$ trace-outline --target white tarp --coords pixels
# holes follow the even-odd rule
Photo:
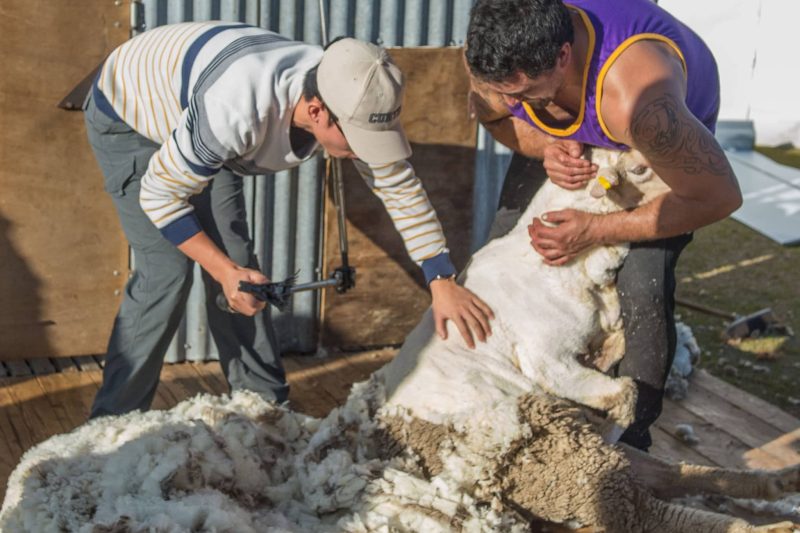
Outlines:
[[[732,217],[781,244],[786,245],[800,245],[800,171],[777,163],[763,155],[754,151],[726,151],[726,154],[739,181],[744,200],[742,207],[734,213]]]
[[[800,36],[797,25],[800,18],[800,0],[659,0],[658,4],[688,25],[702,37],[712,50],[719,66],[722,92],[720,120],[753,120],[756,132],[756,145],[772,146],[787,143],[800,147]]]

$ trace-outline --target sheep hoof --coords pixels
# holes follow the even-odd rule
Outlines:
[[[618,423],[621,427],[626,428],[635,420],[635,410],[637,395],[637,389],[634,381],[628,377],[621,377],[616,379],[620,386],[620,391],[613,396],[607,403],[610,407],[607,411],[610,417]]]

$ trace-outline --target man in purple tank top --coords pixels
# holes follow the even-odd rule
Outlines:
[[[568,209],[551,212],[542,217],[556,226],[548,227],[536,218],[529,227],[533,247],[552,265],[563,265],[591,245],[631,241],[631,250],[617,278],[625,324],[626,355],[616,372],[634,378],[638,387],[637,419],[620,440],[645,451],[651,444],[649,428],[661,412],[664,386],[675,350],[674,303],[674,268],[679,255],[694,230],[729,216],[742,202],[737,180],[713,134],[719,106],[719,80],[714,58],[699,36],[649,0],[477,0],[472,10],[467,39],[466,61],[473,78],[472,110],[495,138],[515,151],[500,206],[522,208],[520,189],[528,191],[527,201],[546,177],[566,189],[580,188],[595,177],[596,167],[579,158],[585,144],[623,150],[638,149],[672,191],[637,209],[602,216]]]

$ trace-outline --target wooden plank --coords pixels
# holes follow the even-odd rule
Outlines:
[[[10,388],[21,381],[23,381],[23,378],[7,378],[0,381],[0,435],[7,446],[18,458],[26,448],[24,436],[26,432],[20,409],[15,400],[10,393]],[[6,458],[0,457],[0,462]]]
[[[4,387],[8,402],[13,403],[18,410],[19,418],[16,428],[20,446],[25,450],[55,434],[63,432],[69,427],[52,414],[52,409],[45,392],[35,378],[20,378],[20,379]]]
[[[692,426],[700,442],[692,447],[695,451],[718,465],[729,468],[748,468],[748,462],[744,455],[749,452],[756,455],[765,468],[780,468],[784,465],[781,459],[773,456],[764,451],[752,451],[750,447],[734,436],[717,427],[711,422],[699,417],[673,401],[672,408],[664,410],[659,418],[659,426],[669,434],[679,439],[675,427],[679,424],[688,424]]]
[[[0,47],[3,51],[3,74],[0,78],[0,191],[0,302],[0,360],[95,353],[104,349],[119,300],[114,291],[122,288],[127,270],[127,248],[110,198],[103,191],[102,177],[86,138],[82,113],[65,111],[55,105],[117,45],[129,38],[129,2],[81,0],[63,3],[20,0],[3,0],[0,21]]]
[[[772,425],[785,433],[789,433],[800,427],[800,420],[771,404],[715,377],[703,370],[697,370],[692,374],[690,388],[701,388],[714,393],[736,405],[741,409]]]
[[[744,456],[747,461],[748,466],[752,468],[771,468],[770,465],[762,461],[763,456],[761,452],[765,452],[771,456],[778,457],[785,466],[792,466],[800,464],[800,428],[792,432],[787,433],[757,448],[746,453]]]
[[[662,428],[658,421],[650,428],[653,443],[649,451],[651,454],[662,459],[675,463],[683,462],[709,466],[721,466],[710,459],[699,453],[682,441]],[[665,410],[671,407],[665,406]]]
[[[751,413],[742,409],[728,398],[724,398],[702,387],[694,387],[693,381],[687,398],[679,402],[682,407],[730,434],[735,436],[741,441],[750,447],[757,448],[782,436],[784,432]],[[796,458],[800,461],[800,455]]]
[[[287,380],[290,385],[289,401],[292,409],[311,416],[320,417],[327,415],[330,410],[337,405],[337,399],[330,394],[321,384],[327,372],[320,358],[312,357],[298,357],[290,358],[286,357],[283,362],[287,372]]]
[[[401,118],[404,129],[411,143],[423,143],[474,148],[476,142],[477,122],[468,116],[467,107],[467,99],[469,88],[469,81],[462,58],[463,49],[459,47],[416,48],[406,47],[402,48],[391,48],[389,52],[395,62],[403,72],[406,80],[406,91]]]
[[[82,371],[98,371],[102,369],[95,360],[95,359],[90,356],[78,356],[73,358],[78,365]]]
[[[74,429],[88,420],[98,387],[90,375],[85,372],[70,374],[51,374],[44,376],[37,376],[37,380],[46,394],[54,415],[64,421],[64,425],[68,427],[68,431]]]
[[[337,401],[337,405],[343,404],[348,397],[353,384],[368,379],[371,374],[391,360],[398,350],[392,349],[390,350],[378,350],[352,354],[343,354],[336,357],[323,360],[324,368],[327,372],[323,381],[323,385]]]
[[[32,370],[34,375],[42,375],[51,374],[57,371],[49,359],[45,358],[34,358],[27,361],[30,366]]]
[[[208,392],[215,393],[215,387],[200,375],[193,365],[189,363],[176,363],[174,364],[165,364],[162,368],[160,379],[151,408],[163,410],[170,409],[179,403],[200,393]]]
[[[377,350],[352,354],[348,354],[344,356],[344,362],[351,367],[355,381],[361,381],[367,378],[370,374],[389,363],[396,355],[400,350],[397,348],[386,348]]]
[[[4,499],[8,477],[16,466],[23,453],[27,448],[22,446],[22,434],[27,434],[20,410],[8,393],[7,389],[20,378],[0,379],[0,498]]]
[[[79,372],[80,369],[72,357],[58,357],[51,359],[58,372],[64,373],[68,373]]]
[[[177,398],[179,402],[193,397],[202,393],[212,393],[215,391],[205,381],[201,379],[196,370],[189,363],[178,363],[174,364],[165,364],[161,373],[161,381],[165,383],[168,388],[172,389],[173,395]]]
[[[83,370],[80,372],[86,375],[96,384],[98,388],[102,385],[103,381],[103,370]]]
[[[5,362],[11,376],[14,377],[23,377],[32,375],[32,372],[30,368],[24,360],[10,360]]]
[[[329,357],[297,357],[283,358],[291,388],[290,399],[293,407],[312,416],[324,416],[333,408],[343,404],[349,395],[353,383],[367,379],[371,373],[381,367],[397,353],[397,349],[372,351],[356,354],[342,354]]]
[[[174,395],[173,391],[165,382],[160,381],[158,385],[151,405],[151,409],[156,410],[166,410],[170,409],[179,403],[180,399]]]
[[[46,394],[55,415],[63,418],[70,429],[77,427],[87,421],[96,394],[99,386],[88,372],[59,373],[36,377]]]
[[[228,384],[217,361],[211,361],[207,362],[194,362],[190,363],[195,371],[209,386],[217,395],[227,394],[229,390]]]

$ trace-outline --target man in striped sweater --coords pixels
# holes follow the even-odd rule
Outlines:
[[[451,320],[470,347],[490,334],[491,310],[480,299],[456,283],[440,222],[408,160],[411,150],[399,122],[403,90],[403,76],[382,48],[352,39],[339,40],[325,50],[253,26],[215,22],[165,25],[144,33],[118,47],[105,61],[84,107],[89,139],[105,177],[105,187],[112,197],[128,241],[135,253],[136,266],[117,316],[107,350],[104,379],[93,406],[91,417],[149,408],[156,389],[164,354],[181,318],[190,286],[192,260],[203,266],[209,326],[220,351],[220,363],[231,387],[250,389],[283,403],[289,391],[271,327],[262,302],[237,289],[240,281],[263,283],[269,281],[260,271],[246,227],[241,175],[267,174],[295,167],[324,147],[332,156],[352,159],[359,172],[383,202],[412,259],[421,265],[432,293],[438,332],[447,336],[446,321]],[[225,313],[212,304],[221,289],[236,314]]]

